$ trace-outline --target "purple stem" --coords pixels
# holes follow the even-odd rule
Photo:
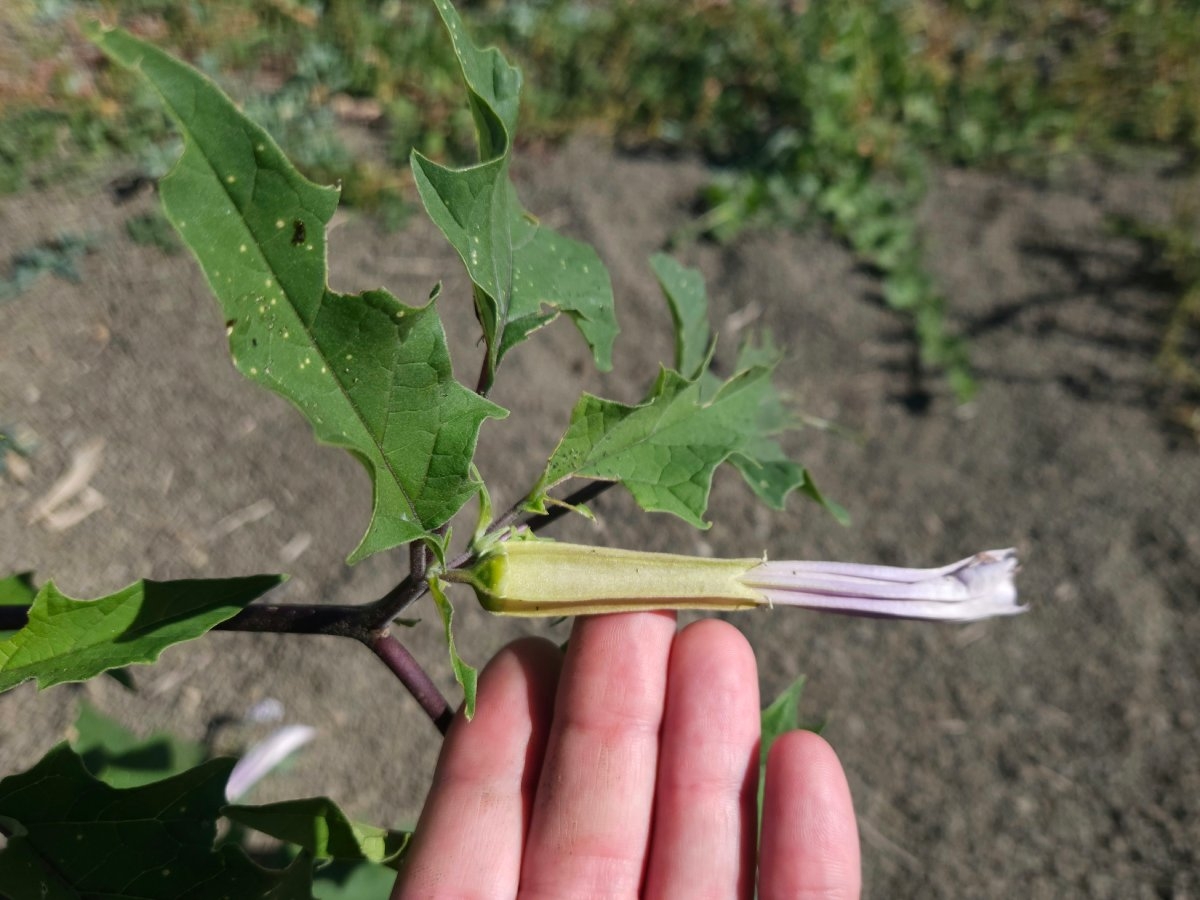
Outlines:
[[[400,642],[385,632],[376,636],[367,644],[406,687],[441,733],[445,736],[453,719],[454,713],[448,702],[416,660]]]
[[[329,635],[366,639],[370,631],[361,620],[364,607],[349,605],[315,604],[251,604],[231,618],[215,626],[214,630],[231,631]]]
[[[426,577],[431,554],[422,542],[414,542],[410,550],[411,573],[377,601],[361,605],[329,604],[252,604],[213,629],[220,631],[261,632],[341,636],[355,639],[371,648],[413,695],[443,735],[454,715],[448,703],[416,660],[401,643],[387,632],[389,623],[427,591]],[[0,606],[0,631],[15,631],[24,627],[28,622],[27,606]],[[611,487],[614,482],[592,481],[564,499],[565,504],[576,505],[590,501]],[[523,524],[537,532],[569,512],[567,506],[555,506],[546,513],[526,516]],[[516,522],[522,516],[519,503],[494,522],[488,530],[493,532]],[[460,568],[472,559],[468,551],[451,561],[448,568]]]

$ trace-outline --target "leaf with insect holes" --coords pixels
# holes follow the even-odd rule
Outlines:
[[[497,48],[479,49],[470,40],[460,17],[449,0],[433,0],[446,26],[466,84],[479,147],[480,163],[463,169],[445,167],[414,151],[411,160],[415,183],[428,214],[458,253],[474,285],[475,303],[488,352],[484,383],[489,384],[504,354],[561,313],[571,319],[592,350],[597,367],[605,371],[611,368],[612,345],[617,331],[609,276],[592,247],[554,233],[523,210],[509,177],[513,136],[516,127],[521,85],[521,72],[507,62]]]
[[[786,412],[771,379],[780,355],[769,346],[744,345],[733,376],[724,381],[707,369],[712,354],[706,295],[701,275],[660,254],[651,261],[670,305],[675,326],[675,369],[662,369],[651,394],[640,404],[632,407],[585,393],[574,409],[567,429],[525,505],[530,511],[544,511],[548,491],[569,478],[580,477],[624,483],[644,510],[672,512],[699,528],[709,527],[704,520],[714,470],[725,461],[734,466],[763,501],[781,509],[790,493],[797,488],[842,519],[845,512],[822,497],[803,467],[787,458],[774,436],[797,425]],[[680,375],[679,367],[693,375]]]
[[[285,870],[263,869],[231,843],[214,848],[225,783],[234,762],[230,759],[213,760],[168,779],[129,789],[116,789],[94,778],[66,744],[58,745],[30,770],[0,779],[0,821],[9,837],[0,854],[0,896],[65,900],[93,897],[109,900],[215,900],[235,897],[243,900],[306,900],[311,897],[311,859],[302,855]]]
[[[255,806],[233,805],[225,807],[222,812],[229,819],[262,833],[299,846],[317,859],[364,860],[397,868],[411,836],[411,831],[396,831],[352,821],[328,798],[316,797]]]
[[[91,37],[112,59],[139,74],[154,89],[184,135],[184,152],[173,171],[159,183],[165,213],[196,257],[225,314],[234,364],[243,374],[290,400],[308,419],[320,441],[347,449],[366,467],[372,478],[374,498],[371,522],[350,561],[418,539],[448,521],[474,492],[468,473],[482,421],[507,413],[454,380],[444,332],[432,299],[424,307],[407,307],[383,289],[352,296],[333,292],[327,287],[326,228],[337,204],[338,190],[313,184],[299,174],[263,129],[246,119],[220,90],[197,71],[122,31],[94,29]]]
[[[502,337],[499,357],[561,312],[571,320],[592,349],[594,361],[601,371],[611,370],[612,349],[618,330],[615,318],[612,285],[606,268],[590,245],[568,238],[542,225],[530,214],[522,211],[514,193],[510,208],[517,212],[511,231],[513,247],[513,277],[509,313]]]
[[[26,680],[35,678],[42,689],[64,682],[83,681],[110,669],[137,663],[151,663],[170,645],[200,637],[218,624],[233,617],[248,604],[282,582],[283,576],[260,575],[241,578],[163,582],[141,580],[111,595],[91,601],[74,600],[59,592],[52,582],[43,586],[30,608],[26,626],[0,642],[0,691],[5,691]]]

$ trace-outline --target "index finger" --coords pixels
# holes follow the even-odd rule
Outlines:
[[[467,723],[460,711],[448,734],[425,808],[392,895],[393,900],[409,898],[514,896],[517,889],[526,827],[548,728],[561,656],[555,645],[541,639],[523,639],[507,646],[487,665],[480,678],[475,719]]]

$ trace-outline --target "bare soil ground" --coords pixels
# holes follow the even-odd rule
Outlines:
[[[877,299],[877,284],[838,243],[819,233],[750,233],[728,246],[693,245],[683,255],[706,272],[725,359],[744,328],[767,327],[788,351],[782,374],[801,410],[839,424],[842,434],[809,429],[791,443],[826,491],[849,507],[855,525],[844,530],[814,506],[796,501],[780,516],[756,504],[736,476],[717,477],[709,532],[640,512],[617,490],[598,501],[599,524],[564,522],[557,534],[621,546],[719,554],[937,565],[985,548],[1016,545],[1025,564],[1019,584],[1033,611],[1020,618],[956,628],[783,613],[735,617],[759,651],[764,697],[807,672],[806,707],[844,758],[860,816],[868,897],[1200,898],[1200,461],[1195,443],[1164,432],[1155,405],[1154,351],[1172,298],[1131,241],[1110,234],[1104,217],[1117,212],[1164,220],[1174,184],[1165,174],[1084,166],[1051,186],[953,170],[940,175],[924,211],[931,257],[958,329],[969,336],[981,385],[977,399],[959,407],[938,384],[924,413],[911,409],[905,328]],[[286,403],[239,379],[228,362],[221,319],[192,260],[130,243],[121,222],[155,203],[150,194],[118,207],[102,184],[0,199],[0,260],[66,229],[97,238],[79,286],[47,277],[0,309],[0,422],[21,423],[40,439],[27,480],[0,479],[0,571],[31,569],[76,596],[97,596],[140,577],[175,578],[291,571],[283,598],[351,603],[376,598],[404,573],[404,554],[382,555],[350,570],[342,564],[368,520],[368,480],[348,456],[313,444],[308,427]],[[220,717],[239,717],[260,698],[281,699],[289,721],[315,724],[322,732],[291,769],[262,786],[257,799],[328,793],[361,819],[394,825],[415,819],[437,753],[437,733],[366,650],[334,639],[215,634],[137,671],[137,695],[106,679],[36,695],[29,685],[0,697],[0,774],[25,767],[66,733],[81,695],[142,733],[169,729],[199,740]],[[554,226],[593,242],[612,270],[622,328],[614,376],[597,376],[569,324],[558,324],[507,361],[495,395],[514,415],[486,426],[480,462],[503,504],[518,498],[559,436],[580,388],[634,401],[670,352],[669,319],[644,259],[684,222],[705,170],[691,161],[622,158],[590,142],[524,160],[519,172],[528,204]],[[468,293],[456,262],[424,221],[392,236],[350,216],[332,234],[333,283],[348,290],[385,284],[410,303],[422,300],[438,277],[460,379],[470,380],[478,363]],[[90,486],[105,504],[80,521],[28,519],[40,497],[98,438],[104,441]],[[463,654],[481,664],[500,644],[530,629],[562,639],[566,629],[489,619],[462,595],[458,636]],[[424,622],[405,637],[450,694],[454,690],[432,609],[421,607]],[[217,747],[234,747],[259,733],[249,726],[218,731]]]

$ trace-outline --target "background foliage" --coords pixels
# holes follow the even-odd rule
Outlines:
[[[697,152],[724,169],[699,199],[704,212],[693,230],[723,240],[749,224],[824,222],[879,274],[885,302],[906,314],[915,340],[914,371],[944,369],[961,398],[972,392],[966,348],[944,327],[944,299],[926,267],[917,216],[930,163],[1006,168],[1037,177],[1051,176],[1076,152],[1120,158],[1130,145],[1164,147],[1191,166],[1200,143],[1200,5],[1195,0],[1000,2],[973,0],[762,2],[528,0],[466,5],[462,13],[481,42],[496,41],[526,74],[521,130],[524,141],[554,140],[581,129],[609,135],[628,148]],[[0,63],[19,76],[0,85],[0,191],[52,181],[116,154],[135,154],[146,177],[162,175],[175,147],[163,115],[129,76],[105,67],[78,36],[77,22],[99,12],[212,73],[274,137],[306,175],[319,183],[343,182],[343,199],[399,224],[413,207],[414,191],[403,166],[412,150],[454,164],[474,154],[470,113],[458,99],[456,63],[431,5],[390,0],[216,0],[210,3],[153,0],[19,0],[10,16],[21,49],[0,50]],[[1190,334],[1196,317],[1184,311],[1177,318]]]

